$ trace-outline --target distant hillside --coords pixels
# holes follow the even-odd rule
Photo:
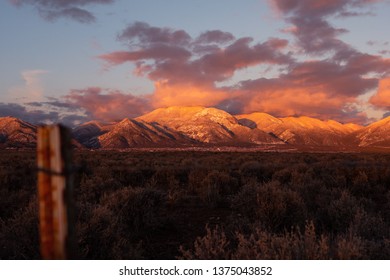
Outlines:
[[[224,111],[214,108],[198,107],[177,107],[160,108],[134,119],[126,118],[119,122],[113,123],[105,123],[93,121],[82,124],[74,128],[72,132],[76,147],[111,149],[141,148],[150,147],[160,148],[167,147],[173,148],[226,146],[231,147],[272,147],[274,149],[323,150],[352,150],[374,148],[385,149],[390,148],[390,117],[371,124],[365,127],[353,123],[344,124],[331,120],[325,121],[304,116],[296,117],[277,118],[265,113],[254,113],[234,116]],[[12,117],[2,117],[0,121],[0,147],[35,147],[37,126]]]
[[[36,144],[36,136],[37,128],[33,125],[16,118],[12,117],[4,117],[0,119],[0,145],[7,147],[34,147]]]

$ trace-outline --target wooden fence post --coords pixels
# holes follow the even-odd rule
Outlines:
[[[43,259],[69,259],[74,257],[73,221],[72,220],[74,212],[72,197],[73,188],[72,181],[72,170],[71,161],[72,157],[71,148],[71,138],[69,129],[61,125],[47,125],[38,128],[37,154],[38,174],[38,186],[39,208],[41,255]]]

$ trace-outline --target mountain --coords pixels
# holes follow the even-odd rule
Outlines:
[[[195,142],[178,132],[165,127],[163,127],[155,123],[148,123],[141,120],[126,119],[112,126],[112,128],[108,132],[97,137],[99,147],[106,148],[123,148],[138,147],[169,146],[174,147],[186,144],[190,144]]]
[[[321,146],[332,146],[349,145],[348,135],[362,128],[363,127],[353,124],[342,124],[332,120],[324,121],[317,119],[303,116],[301,117],[296,117],[276,118],[270,115],[263,113],[254,113],[250,114],[240,115],[236,116],[241,124],[251,127],[256,127],[266,132],[271,133],[288,143],[298,145]]]
[[[215,108],[195,107],[170,107],[158,109],[135,119],[126,118],[120,122],[108,123],[93,121],[85,123],[73,129],[73,147],[120,149],[135,147],[139,148],[144,147],[186,147],[221,146],[238,147],[263,145],[273,149],[277,144],[279,149],[292,148],[300,150],[345,150],[390,149],[390,117],[384,119],[364,127],[354,124],[344,124],[331,120],[324,121],[308,117],[293,117],[277,118],[265,113],[256,113],[233,116],[226,112]],[[36,147],[36,126],[12,117],[1,117],[0,122],[0,147],[27,147],[31,148]]]
[[[353,136],[356,140],[357,138],[357,142],[360,147],[386,147],[390,148],[390,117],[381,120],[377,122],[371,124],[355,132]]]
[[[34,147],[37,141],[36,134],[37,129],[36,126],[30,124],[19,119],[12,117],[2,117],[0,120],[0,145],[8,147]]]
[[[76,141],[77,141],[82,145],[88,148],[99,148],[99,142],[98,137],[101,135],[106,133],[110,131],[114,125],[115,124],[106,124],[99,122],[95,121],[91,121],[86,123],[85,123],[73,129],[72,134]]]
[[[196,107],[177,107],[160,108],[136,119],[151,123],[157,123],[163,126],[179,132],[201,143],[224,144],[284,144],[279,139],[257,128],[252,128],[241,125],[235,117],[222,110],[214,108]]]

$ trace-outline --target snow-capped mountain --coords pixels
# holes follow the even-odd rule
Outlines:
[[[141,120],[126,119],[112,126],[110,131],[97,137],[99,147],[108,148],[126,148],[133,147],[168,146],[178,146],[192,142],[191,140],[180,133],[155,123],[148,123]]]
[[[30,124],[19,119],[12,117],[4,117],[0,119],[0,145],[11,147],[32,147],[36,145],[36,130],[37,132],[36,126]]]
[[[353,135],[357,140],[359,146],[364,147],[390,147],[390,117],[385,118],[379,121],[369,125],[357,131]]]
[[[356,150],[370,148],[390,148],[390,117],[371,124],[365,127],[354,124],[344,124],[331,120],[324,121],[308,117],[293,117],[277,118],[265,113],[256,113],[233,116],[225,111],[213,108],[197,107],[170,107],[158,109],[135,119],[124,119],[120,122],[108,123],[93,121],[85,123],[73,129],[74,147],[118,149],[136,147],[181,147],[223,145],[236,147],[265,145],[283,147],[293,147],[299,150],[313,149],[318,150],[331,149]],[[0,147],[36,147],[36,126],[12,117],[2,117],[0,121]]]
[[[235,117],[224,111],[214,108],[199,107],[176,107],[160,108],[136,119],[152,123],[156,123],[177,131],[201,143],[230,144],[284,144],[279,138],[274,137],[263,131],[256,128],[251,128],[241,125]]]
[[[270,115],[263,113],[255,113],[251,114],[241,115],[236,116],[241,124],[251,127],[256,127],[266,132],[274,134],[279,138],[288,143],[298,145],[323,146],[330,146],[349,145],[348,135],[362,128],[360,126],[353,124],[342,124],[332,120],[324,121],[317,119],[303,116],[301,117],[296,117],[276,118]]]

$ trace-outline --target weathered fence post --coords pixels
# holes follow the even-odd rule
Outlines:
[[[72,193],[73,189],[72,180],[72,170],[71,161],[72,157],[71,146],[71,138],[69,130],[65,127],[61,125],[47,125],[38,128],[37,154],[38,174],[38,186],[39,208],[41,253],[42,259],[69,259],[74,257],[73,222],[73,212]]]

